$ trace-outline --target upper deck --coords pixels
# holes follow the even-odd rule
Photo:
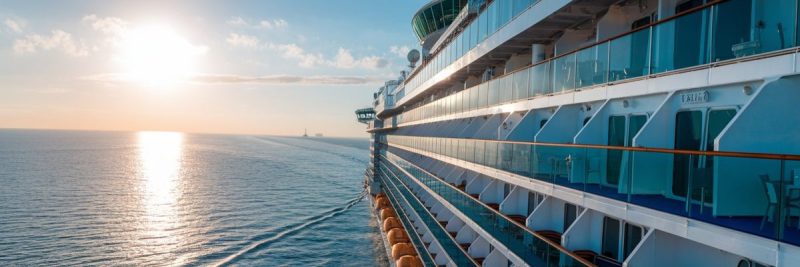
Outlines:
[[[671,1],[642,1],[635,5],[625,1],[582,1],[542,0],[538,1],[493,1],[481,10],[480,14],[465,24],[451,25],[452,36],[443,36],[442,45],[436,47],[431,56],[412,72],[395,95],[396,106],[408,109],[471,87],[491,81],[510,73],[526,70],[537,74],[529,82],[545,95],[571,91],[593,86],[615,84],[643,77],[665,75],[695,68],[738,61],[797,46],[795,1],[749,1],[742,0],[720,1],[692,1],[676,4]]]

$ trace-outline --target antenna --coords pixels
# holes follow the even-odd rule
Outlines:
[[[416,49],[410,50],[407,55],[407,59],[409,62],[409,67],[413,69],[414,68],[416,64],[420,59],[421,54],[420,54],[419,50]]]

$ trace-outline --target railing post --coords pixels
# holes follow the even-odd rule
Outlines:
[[[782,240],[784,235],[784,231],[786,222],[785,219],[789,214],[784,214],[785,211],[790,211],[790,209],[787,209],[788,205],[787,201],[789,196],[785,195],[786,188],[785,185],[785,160],[780,160],[779,176],[778,187],[777,193],[779,202],[778,207],[776,222],[776,237],[778,240]]]

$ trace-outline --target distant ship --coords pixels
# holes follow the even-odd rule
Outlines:
[[[368,125],[371,159],[364,174],[391,266],[800,266],[800,115],[800,42],[797,38],[797,0],[767,1],[743,0],[563,0],[434,0],[423,6],[410,21],[422,49],[409,52],[410,69],[403,70],[398,79],[387,81],[373,96],[372,107],[356,110],[357,120]]]
[[[316,132],[315,137],[323,137],[323,134],[321,133],[317,133]]]

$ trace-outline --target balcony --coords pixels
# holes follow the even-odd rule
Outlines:
[[[688,218],[800,246],[800,156],[792,155],[661,149],[653,148],[560,144],[429,137],[389,136],[390,153],[410,153],[405,149],[414,149],[473,163],[525,177]]]
[[[555,57],[494,79],[405,112],[400,116],[398,124],[406,123],[490,107],[527,99],[565,93],[598,86],[667,75],[761,58],[767,56],[794,52],[797,45],[797,27],[796,0],[782,1],[729,0],[715,1],[609,39]],[[423,76],[411,78],[406,90],[415,86]]]

